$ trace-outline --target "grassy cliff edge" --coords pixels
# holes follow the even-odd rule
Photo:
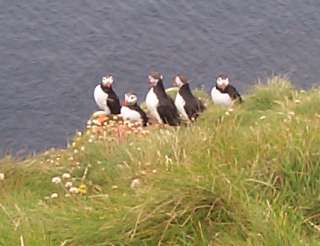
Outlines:
[[[316,88],[306,91],[294,89],[285,78],[276,77],[256,86],[245,95],[245,102],[230,109],[219,108],[209,103],[208,108],[195,124],[186,127],[154,129],[145,137],[131,136],[120,139],[110,135],[94,135],[91,129],[76,135],[67,149],[53,150],[18,162],[9,156],[0,161],[0,173],[4,174],[0,183],[0,245],[195,245],[320,245],[320,89]],[[198,92],[204,97],[204,92]]]

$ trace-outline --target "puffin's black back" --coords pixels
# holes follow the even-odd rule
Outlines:
[[[229,94],[230,97],[234,100],[238,99],[240,103],[243,101],[239,93],[236,89],[236,88],[229,84],[229,86],[228,84],[224,90],[220,89],[217,85],[216,87],[218,91],[219,90],[221,93],[225,93]]]
[[[196,119],[199,115],[199,113],[204,111],[205,109],[205,107],[201,101],[192,94],[190,87],[188,83],[186,83],[179,89],[179,93],[184,100],[185,101],[185,105],[184,108],[190,120],[193,118]]]
[[[164,123],[174,126],[176,126],[180,124],[180,120],[179,115],[174,103],[173,99],[166,94],[163,84],[162,80],[159,80],[156,86],[153,87],[154,91],[158,98],[159,102],[157,109],[161,119]]]
[[[225,89],[225,90],[230,96],[233,100],[238,99],[239,99],[240,104],[242,101],[242,99],[239,93],[236,89],[236,88],[231,85],[228,85]]]
[[[128,107],[132,110],[136,111],[140,114],[143,121],[143,126],[147,126],[148,120],[148,118],[146,114],[137,103],[133,105],[129,105]]]
[[[106,88],[101,86],[102,90],[106,93],[108,94],[107,105],[109,108],[111,112],[111,114],[120,114],[121,108],[120,102],[118,97],[115,92],[114,92],[112,88]]]

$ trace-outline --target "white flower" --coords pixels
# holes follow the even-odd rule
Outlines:
[[[0,173],[0,181],[5,179],[5,177],[4,173]]]
[[[295,112],[291,111],[289,112],[288,113],[289,116],[294,116],[295,114]]]
[[[113,189],[117,189],[119,187],[117,185],[113,185],[112,188]]]
[[[81,146],[80,150],[83,151],[85,150],[85,147],[83,146]]]
[[[258,119],[262,120],[266,119],[266,116],[264,115],[262,116]]]
[[[74,149],[74,154],[78,154],[76,153],[80,152],[76,149]]]
[[[52,193],[51,196],[52,199],[58,198],[58,194],[56,193]]]
[[[137,178],[135,179],[133,179],[130,186],[131,189],[135,189],[139,187],[141,185],[141,181]]]
[[[297,99],[293,102],[295,102],[297,104],[301,103],[301,100]]]
[[[79,136],[83,135],[82,134],[82,132],[78,131],[77,134]]]
[[[57,184],[61,183],[61,178],[59,177],[53,177],[51,181],[53,182],[51,183]]]
[[[73,184],[72,183],[71,181],[65,183],[65,188],[71,188]]]
[[[69,190],[70,193],[77,194],[79,193],[79,189],[76,187],[71,187]]]
[[[71,178],[71,175],[68,173],[64,173],[62,176],[63,179],[67,179]]]

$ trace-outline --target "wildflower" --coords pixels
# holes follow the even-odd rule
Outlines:
[[[78,194],[79,193],[79,189],[76,187],[70,187],[69,192],[73,194]]]
[[[78,189],[79,189],[79,193],[83,195],[87,193],[87,188],[85,184],[81,184]]]
[[[233,108],[229,108],[228,110],[229,112],[233,112],[235,110]]]
[[[52,193],[51,196],[52,199],[58,198],[58,194],[56,193]]]
[[[76,154],[80,152],[76,149],[74,149],[74,154]]]
[[[295,112],[291,111],[289,112],[288,113],[289,116],[294,116],[295,114]]]
[[[297,104],[301,103],[301,100],[297,99],[293,102],[295,102]]]
[[[92,141],[94,140],[90,138],[88,141],[90,143],[94,142]]]
[[[266,119],[266,116],[264,115],[262,116],[258,119],[262,120]]]
[[[65,196],[66,197],[70,197],[70,194],[66,193]]]
[[[157,171],[158,170],[154,169],[153,168],[152,173],[156,174],[154,173],[157,173]]]
[[[82,132],[78,131],[77,134],[78,136],[82,136]]]
[[[0,181],[5,179],[5,174],[4,173],[0,173]]]
[[[135,189],[138,188],[141,184],[141,183],[140,179],[136,178],[132,180],[130,187],[131,189]]]
[[[59,177],[53,177],[51,181],[53,182],[51,183],[57,184],[61,183],[61,178]]]
[[[118,189],[118,186],[117,185],[113,185],[112,188],[113,189]]]
[[[80,150],[83,151],[85,150],[85,147],[83,146],[81,146]]]
[[[69,181],[65,183],[65,188],[71,188],[73,184],[71,183],[73,182]]]
[[[228,116],[231,114],[227,111],[226,113],[225,111],[225,115]]]

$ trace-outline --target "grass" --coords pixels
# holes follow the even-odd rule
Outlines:
[[[76,135],[67,149],[53,150],[18,161],[9,156],[0,161],[0,172],[5,173],[5,179],[0,182],[0,245],[176,245],[320,245],[320,94],[319,88],[302,91],[297,90],[284,78],[276,77],[265,83],[257,85],[249,91],[243,104],[234,106],[232,110],[219,108],[211,104],[204,92],[198,92],[208,105],[206,112],[193,125],[176,128],[152,129],[147,137],[131,136],[119,139],[111,135],[95,135],[92,129]],[[72,182],[74,187],[84,186],[86,191],[71,195],[64,186],[66,182]],[[72,175],[58,184],[51,183],[53,177],[60,176],[67,172]],[[57,194],[58,198],[50,198],[53,193]]]

